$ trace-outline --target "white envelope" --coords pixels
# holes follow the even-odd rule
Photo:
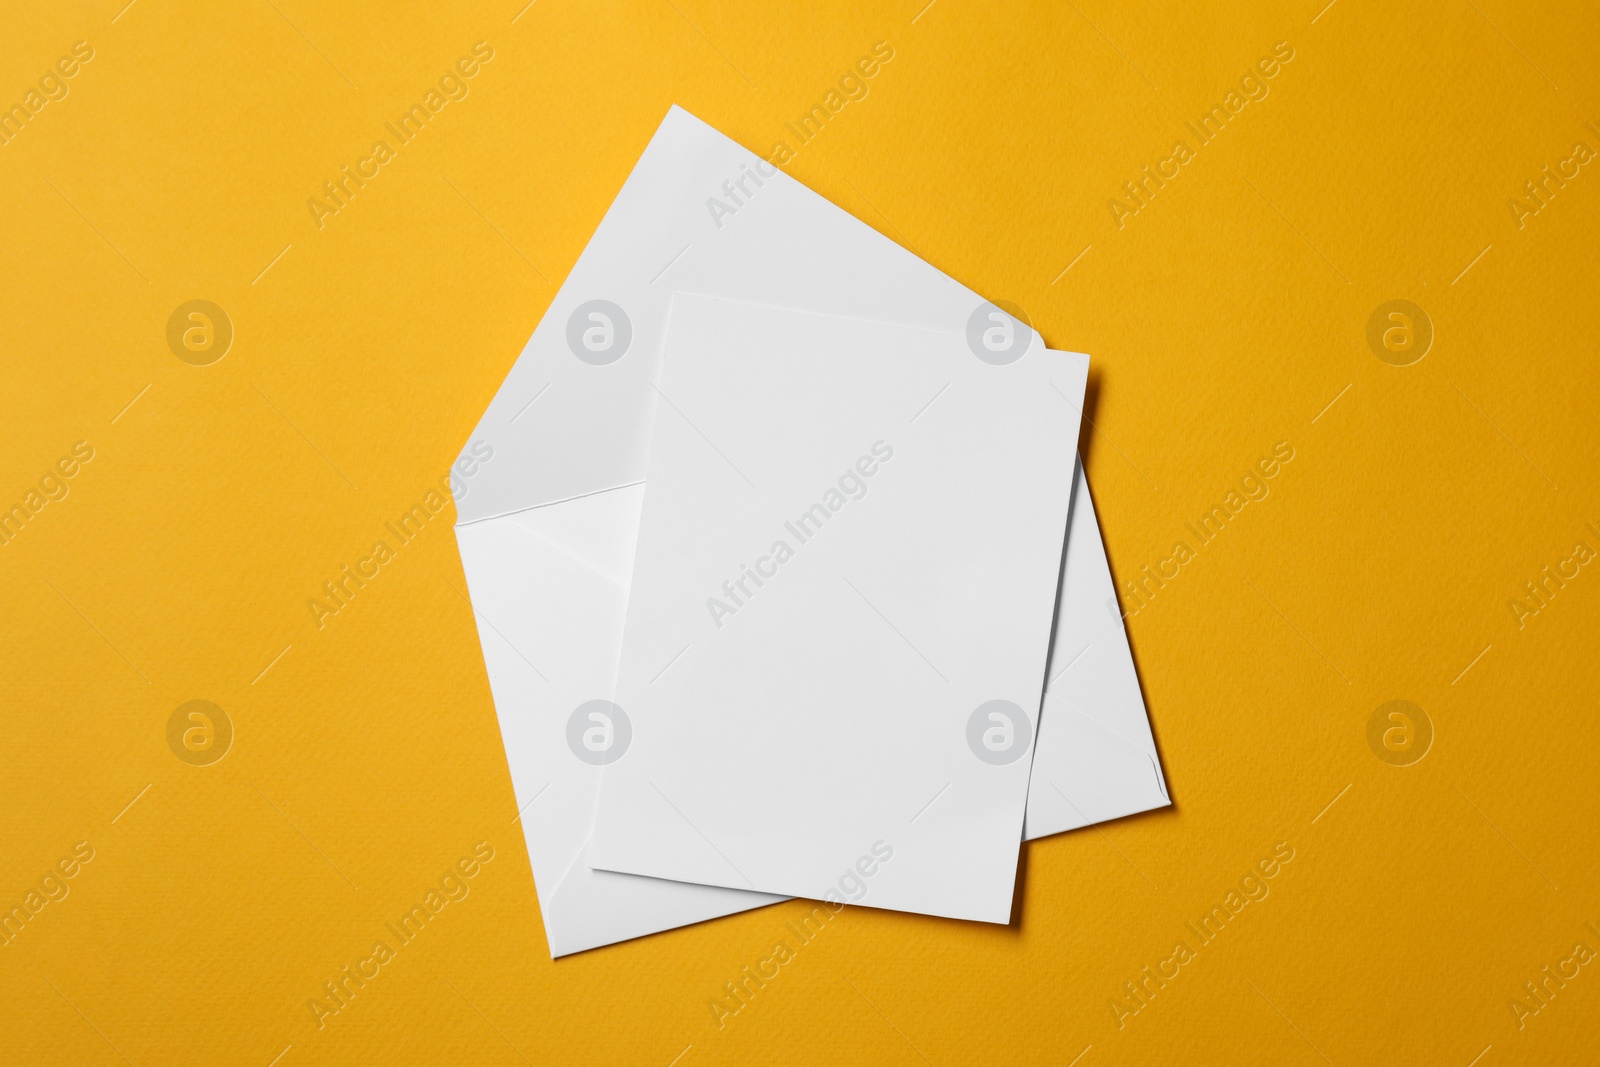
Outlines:
[[[772,896],[590,870],[581,859],[591,828],[600,768],[580,761],[567,746],[567,725],[581,702],[612,693],[655,394],[650,390],[671,292],[677,288],[963,333],[981,303],[976,295],[675,106],[662,123],[457,460],[457,534],[552,955],[558,956],[769,903]],[[1087,720],[1057,731],[1044,722],[1035,763],[1051,755],[1051,738],[1084,739],[1083,757],[1067,757],[1052,779],[1071,801],[1030,798],[1027,828],[1080,826],[1073,805],[1096,820],[1166,804],[1164,791],[1144,767],[1156,754],[1121,626],[1104,606],[1113,591],[1102,548],[1090,553],[1068,553],[1056,645],[1069,630],[1088,634],[1064,655],[1091,647],[1060,680],[1063,685],[1094,679],[1074,706]],[[606,354],[585,347],[606,337],[585,306],[596,299],[627,306],[625,328]],[[1075,484],[1070,537],[1099,536],[1081,472]],[[706,201],[730,203],[723,183],[733,184],[739,211],[714,220]],[[567,340],[571,322],[578,325],[578,358]],[[1072,763],[1086,764],[1085,792]],[[1101,664],[1101,651],[1124,666]]]
[[[605,766],[589,863],[602,869],[994,923],[1008,923],[1068,514],[1088,357],[1071,353],[994,351],[968,337],[679,293],[670,313],[643,508],[614,703],[605,708],[626,751]]]

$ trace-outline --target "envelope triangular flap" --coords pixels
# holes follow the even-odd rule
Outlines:
[[[493,447],[495,457],[473,476],[470,493],[457,503],[460,521],[469,522],[638,482],[645,476],[650,421],[638,415],[649,410],[675,268],[695,260],[698,289],[734,299],[782,303],[785,292],[825,289],[831,313],[866,319],[883,318],[885,279],[891,277],[899,321],[914,313],[919,324],[960,334],[978,301],[969,290],[675,105],[660,126],[468,441]],[[610,301],[627,317],[627,349],[613,361],[599,365],[578,358],[568,341],[569,319],[592,300]],[[729,181],[743,183],[737,211],[730,215],[709,210],[706,203]],[[812,233],[816,239],[797,244],[796,231]]]

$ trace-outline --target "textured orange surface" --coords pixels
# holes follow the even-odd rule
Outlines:
[[[1600,873],[1595,858],[1600,516],[1597,14],[1581,3],[1265,4],[714,4],[701,0],[458,4],[71,0],[7,8],[0,47],[0,122],[0,507],[16,505],[0,546],[5,761],[0,783],[0,906],[16,906],[0,947],[0,1062],[22,1064],[701,1064],[1574,1063],[1591,1059],[1600,1011]],[[1083,444],[1119,586],[1152,713],[1176,807],[1026,846],[1017,922],[1003,929],[850,908],[804,944],[790,930],[798,902],[550,962],[446,506],[405,542],[385,525],[429,498],[661,117],[676,101],[978,291],[1022,306],[1052,346],[1092,353],[1092,406]],[[332,614],[307,607],[349,565],[377,573]],[[408,140],[388,130],[433,91],[437,108]],[[893,52],[864,83],[840,80],[873,50]],[[817,105],[828,121],[806,142],[788,128]],[[1227,523],[1207,540],[1196,529],[1215,505]]]

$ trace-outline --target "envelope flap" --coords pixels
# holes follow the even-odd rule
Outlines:
[[[675,288],[865,319],[911,324],[960,335],[986,302],[937,269],[678,107],[671,108],[478,424],[461,461],[469,461],[474,448],[493,451],[494,462],[482,465],[457,507],[461,520],[468,522],[632,484],[644,479],[653,391],[669,301]]]

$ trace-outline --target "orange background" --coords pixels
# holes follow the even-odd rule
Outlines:
[[[11,7],[0,35],[0,103],[20,102],[79,40],[94,52],[0,149],[1,507],[21,502],[80,440],[94,452],[0,550],[6,753],[0,784],[0,904],[21,904],[81,841],[94,853],[0,950],[0,1061],[19,1064],[714,1063],[1570,1063],[1593,1057],[1600,972],[1585,964],[1539,1008],[1522,986],[1600,939],[1595,756],[1600,569],[1589,564],[1521,619],[1508,604],[1581,542],[1600,550],[1596,271],[1600,182],[1591,162],[1520,218],[1509,202],[1583,144],[1600,151],[1596,11],[1580,3],[1224,4],[713,4],[698,0],[347,4],[96,0]],[[1018,921],[1007,929],[850,908],[719,1029],[708,1004],[782,938],[797,902],[550,962],[447,511],[321,630],[305,603],[439,482],[668,106],[676,101],[762,155],[879,40],[895,56],[785,169],[982,294],[1020,304],[1052,345],[1092,353],[1094,402],[1083,444],[1118,584],[1138,577],[1279,440],[1296,452],[1271,485],[1128,622],[1176,808],[1025,846]],[[478,40],[494,50],[469,87],[320,230],[306,204]],[[495,853],[421,936],[320,1029],[307,1005],[481,841]],[[1280,841],[1294,859],[1135,1014],[1124,984],[1143,976]],[[235,333],[223,359],[194,367],[168,349],[168,316],[193,298],[221,306]],[[1367,345],[1368,318],[1395,298],[1419,305],[1436,335],[1421,361],[1394,367]],[[1367,742],[1373,710],[1396,698],[1420,705],[1435,734],[1421,760],[1397,767]],[[225,759],[194,767],[167,745],[174,708],[214,701],[235,730]],[[1281,41],[1294,55],[1204,148],[1186,130]],[[1181,138],[1195,156],[1134,215],[1108,206]]]

